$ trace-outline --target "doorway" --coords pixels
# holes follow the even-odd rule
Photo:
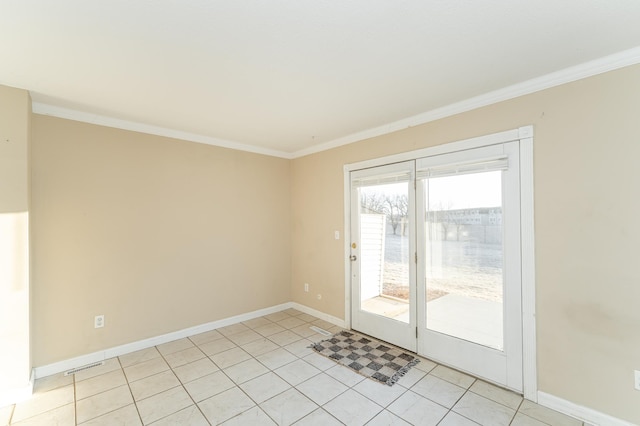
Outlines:
[[[422,156],[423,150],[410,160],[349,170],[349,240],[350,320],[352,328],[519,392],[524,392],[522,282],[521,197],[520,140],[512,140]]]

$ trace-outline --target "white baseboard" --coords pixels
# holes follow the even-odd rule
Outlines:
[[[66,360],[35,368],[35,379],[59,373],[70,369],[79,367],[136,351],[205,332],[252,319],[294,307],[304,312],[303,309],[299,309],[298,305],[290,302],[215,321],[154,337],[130,343]],[[334,318],[318,312],[318,317],[324,319],[327,317]]]
[[[626,421],[574,403],[544,392],[538,391],[538,404],[573,417],[595,426],[635,426],[634,424]]]
[[[341,319],[306,306],[295,302],[291,302],[291,307],[305,313],[316,317],[331,323],[335,325],[340,327],[345,328],[345,321]]]
[[[0,406],[16,403],[31,396],[35,379],[59,373],[65,371],[136,351],[234,324],[291,308],[298,310],[326,321],[340,327],[345,327],[345,321],[341,319],[295,302],[289,302],[282,304],[219,320],[177,331],[104,350],[43,366],[34,368],[31,375],[30,383],[23,388],[10,390],[11,392],[0,393]],[[579,419],[595,426],[635,426],[631,423],[574,403],[544,392],[537,391],[538,404]]]

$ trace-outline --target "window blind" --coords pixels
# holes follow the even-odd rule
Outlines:
[[[371,176],[353,177],[351,183],[353,188],[361,187],[379,185],[396,183],[401,182],[407,182],[411,180],[411,173],[407,172],[396,172],[393,173]]]
[[[451,163],[444,165],[438,165],[422,167],[417,170],[417,178],[422,179],[438,177],[443,177],[455,175],[475,173],[508,170],[508,157],[505,155],[503,156],[488,158],[481,160],[476,160],[467,162]]]

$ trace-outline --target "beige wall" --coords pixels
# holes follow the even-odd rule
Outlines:
[[[28,91],[0,86],[0,349],[0,406],[16,397],[15,392],[19,389],[28,387],[31,370],[30,329],[29,255],[29,203],[30,199],[29,180],[29,161],[31,102]]]
[[[33,215],[34,364],[39,366],[290,301],[290,164],[287,160],[43,116],[33,115]],[[97,314],[104,314],[106,327],[94,330],[93,321]]]
[[[0,213],[17,212],[23,212],[28,211],[29,203],[29,148],[31,109],[31,101],[28,91],[0,85],[0,196]]]
[[[333,230],[343,230],[343,165],[364,160],[534,124],[535,128],[534,147],[538,357],[539,390],[599,411],[640,424],[640,392],[633,389],[633,369],[640,369],[640,274],[637,266],[640,240],[640,199],[638,195],[640,146],[638,119],[640,108],[640,66],[633,66],[416,127],[294,160],[292,166],[292,299],[340,318],[344,317],[344,277],[343,242],[333,240]],[[303,282],[308,282],[312,289],[308,294],[303,292]],[[324,295],[320,301],[314,297],[317,293]]]

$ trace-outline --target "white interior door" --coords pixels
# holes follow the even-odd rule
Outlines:
[[[518,141],[424,158],[417,160],[418,247],[417,288],[418,353],[518,391],[522,391],[522,332],[520,254],[520,209]]]
[[[414,213],[415,209],[414,171],[415,161],[400,163],[351,172],[351,259],[352,303],[351,310],[352,328],[416,352],[416,283],[415,243],[416,239]]]

